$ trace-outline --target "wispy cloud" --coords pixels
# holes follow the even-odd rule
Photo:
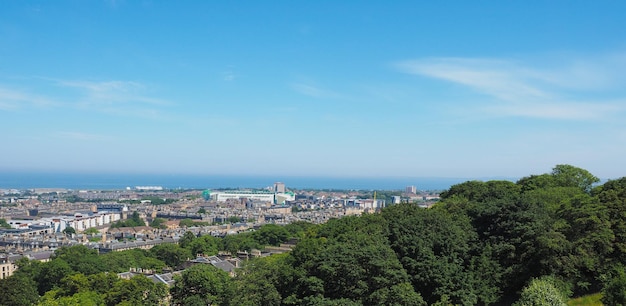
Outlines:
[[[49,108],[77,109],[85,111],[98,112],[121,116],[139,117],[157,119],[164,118],[166,113],[163,109],[174,104],[166,100],[157,98],[150,94],[151,88],[139,82],[112,80],[108,81],[64,80],[42,77],[32,77],[28,78],[19,78],[22,82],[19,86],[4,84],[0,84],[0,111],[13,111],[22,109]]]
[[[61,80],[57,83],[62,86],[76,88],[83,91],[84,95],[84,102],[91,104],[104,104],[108,105],[115,104],[128,104],[135,103],[157,105],[166,105],[171,104],[166,101],[146,96],[143,92],[146,90],[145,86],[137,82],[125,81],[104,81],[100,82],[86,81],[71,81]]]
[[[82,141],[99,141],[109,139],[111,138],[108,136],[95,134],[91,134],[82,132],[69,131],[65,131],[63,132],[57,132],[55,135],[59,138],[75,140]]]
[[[329,90],[324,89],[320,87],[313,85],[300,83],[296,83],[291,85],[292,89],[301,94],[312,97],[316,98],[333,99],[338,99],[343,98],[343,95]]]
[[[484,111],[492,115],[527,117],[549,119],[560,119],[583,120],[599,119],[626,110],[626,94],[619,92],[622,80],[626,79],[626,73],[623,72],[626,67],[626,62],[615,56],[606,56],[599,59],[590,60],[572,59],[555,68],[554,65],[530,65],[519,61],[502,59],[450,58],[428,58],[401,62],[396,64],[396,68],[403,72],[442,80],[461,85],[488,98],[486,105],[482,105]],[[595,96],[600,98],[589,99],[588,96]],[[607,93],[612,95],[607,99]],[[547,68],[536,66],[549,66]]]
[[[148,94],[149,88],[145,85],[139,82],[114,80],[110,81],[61,80],[54,80],[59,86],[77,90],[78,97],[74,104],[78,108],[86,110],[95,111],[120,116],[145,118],[154,119],[163,119],[166,115],[162,108],[173,104],[168,101],[153,97]]]
[[[225,71],[223,74],[223,80],[226,81],[234,81],[236,78],[236,74],[232,71]]]
[[[57,106],[59,103],[47,97],[31,93],[23,90],[19,90],[8,88],[0,87],[0,110],[4,110],[6,111],[22,109],[28,107],[38,107],[40,108]]]

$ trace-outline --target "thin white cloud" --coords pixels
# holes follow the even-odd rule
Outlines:
[[[0,84],[0,111],[14,111],[22,109],[51,108],[76,109],[104,113],[118,116],[160,119],[171,117],[165,108],[174,104],[168,101],[151,96],[149,87],[138,82],[113,80],[109,81],[64,80],[42,77],[30,77],[21,80],[30,82],[18,85]],[[36,90],[32,89],[33,83],[41,82]]]
[[[236,78],[236,76],[234,72],[230,71],[227,71],[223,73],[223,80],[226,81],[234,81]]]
[[[504,104],[487,107],[484,110],[493,114],[503,116],[516,116],[538,118],[544,119],[585,120],[600,120],[618,112],[626,110],[625,103],[606,103],[602,104],[586,103],[557,103],[543,104],[539,103],[517,104]]]
[[[56,106],[60,104],[52,100],[43,96],[34,94],[24,91],[8,88],[0,87],[0,110],[10,111],[12,110],[16,110],[28,107],[38,107],[40,108]]]
[[[94,81],[74,80],[53,80],[62,87],[78,89],[78,97],[74,105],[80,109],[100,112],[117,116],[133,117],[153,119],[155,120],[170,117],[162,108],[173,104],[168,101],[152,97],[146,94],[150,89],[141,83],[129,81],[102,81],[98,82]]]
[[[107,139],[111,138],[108,136],[95,134],[91,134],[82,132],[76,132],[74,131],[70,132],[67,131],[63,132],[57,132],[56,135],[59,138],[75,140],[84,141],[98,141]]]
[[[598,120],[626,110],[626,95],[620,87],[624,85],[626,62],[615,56],[607,56],[591,60],[573,59],[555,68],[537,68],[517,61],[501,59],[449,58],[430,58],[400,62],[395,66],[402,72],[443,80],[463,86],[489,98],[487,105],[481,105],[486,112],[492,115],[526,117],[549,119]],[[612,94],[611,98],[606,98],[607,93]],[[600,97],[589,100],[589,96]]]
[[[171,104],[166,101],[146,96],[143,92],[146,91],[145,86],[137,82],[123,81],[104,81],[100,82],[86,81],[73,81],[61,80],[57,83],[62,86],[77,88],[83,91],[85,95],[84,101],[90,104],[106,104],[108,105],[116,103],[123,104],[136,103],[158,105],[166,105]]]
[[[291,85],[292,89],[301,94],[312,97],[316,98],[331,99],[340,99],[344,97],[341,94],[312,85],[299,83]]]

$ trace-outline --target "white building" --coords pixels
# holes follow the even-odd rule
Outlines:
[[[12,228],[19,229],[26,229],[33,225],[42,225],[54,228],[54,232],[61,232],[68,227],[72,227],[77,231],[83,231],[92,227],[96,227],[116,222],[122,218],[122,212],[99,212],[97,213],[77,213],[73,216],[63,216],[44,218],[33,220],[15,220],[13,219],[8,221]]]
[[[211,199],[218,202],[224,202],[228,200],[236,200],[244,198],[250,200],[256,201],[267,202],[274,204],[283,204],[287,201],[291,201],[295,200],[295,196],[292,192],[286,193],[277,193],[266,191],[253,190],[247,191],[237,190],[229,191],[225,191],[211,192],[210,195]]]

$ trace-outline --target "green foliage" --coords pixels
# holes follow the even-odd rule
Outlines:
[[[471,263],[466,255],[472,251],[471,242],[476,237],[467,220],[454,220],[449,214],[441,210],[420,208],[412,204],[400,204],[383,209],[383,215],[389,222],[389,238],[391,246],[397,255],[406,271],[411,277],[411,282],[428,303],[433,303],[441,299],[445,295],[449,296],[453,303],[468,305],[477,304],[478,297],[472,283]]]
[[[144,220],[140,218],[139,214],[136,210],[132,215],[130,219],[124,220],[120,220],[112,224],[111,224],[110,228],[131,227],[145,226],[145,222]]]
[[[67,227],[61,232],[67,235],[75,234],[76,232],[76,231],[73,227],[69,227],[69,226]]]
[[[218,251],[221,245],[219,238],[214,237],[210,235],[205,235],[195,239],[189,244],[188,248],[192,256],[195,256],[199,254],[203,254],[207,256],[214,255],[218,254]]]
[[[267,224],[260,227],[257,231],[253,232],[252,236],[256,241],[260,245],[278,245],[288,239],[290,235],[285,227],[273,224]]]
[[[118,305],[123,302],[126,305],[143,305],[147,306],[154,305],[163,305],[168,292],[166,284],[160,283],[156,283],[142,275],[138,275],[129,280],[121,279],[114,284],[112,289],[105,296],[105,300],[108,305]]]
[[[303,221],[298,221],[290,223],[284,226],[285,230],[288,232],[290,237],[299,238],[304,238],[308,235],[314,235],[316,227],[318,229],[318,225],[309,222]]]
[[[590,192],[594,184],[599,182],[600,180],[596,177],[586,170],[569,165],[558,165],[553,168],[552,175],[556,182],[557,186],[566,187],[576,187],[586,192]]]
[[[132,249],[119,252],[112,252],[100,255],[100,259],[108,271],[119,273],[129,271],[130,268],[139,268],[160,271],[166,266],[166,263],[157,256],[153,254],[153,250],[148,251],[140,249]]]
[[[553,284],[547,279],[533,279],[527,287],[525,287],[521,294],[520,298],[517,303],[513,304],[516,306],[534,306],[538,305],[553,306],[566,306],[565,299]]]
[[[17,273],[5,279],[0,279],[0,305],[15,306],[29,306],[35,304],[39,297],[37,290],[37,285],[28,275]]]
[[[233,294],[232,287],[232,281],[228,274],[210,265],[199,264],[191,267],[182,272],[180,276],[177,276],[175,284],[170,290],[173,305],[229,305],[230,299]]]
[[[168,266],[173,268],[177,267],[186,261],[192,258],[192,253],[187,249],[181,247],[177,244],[165,243],[167,244],[163,244],[157,245],[150,249],[149,252],[152,256],[164,262]]]
[[[1,218],[0,219],[0,228],[10,229],[11,228],[10,224],[7,223],[5,219]]]
[[[97,251],[93,249],[90,249],[83,245],[77,245],[70,247],[63,247],[55,251],[54,256],[55,259],[60,259],[67,263],[73,271],[88,275],[97,273],[107,271],[107,268],[99,257]]]
[[[608,275],[603,288],[602,293],[603,293],[602,302],[606,305],[622,306],[626,305],[626,271],[624,267],[620,265],[620,266],[614,268],[610,275]]]
[[[100,234],[100,231],[98,229],[91,227],[93,228],[89,228],[82,232],[85,234],[89,235],[93,235]]]
[[[151,227],[156,228],[162,229],[166,229],[167,227],[165,224],[166,220],[162,218],[155,218],[150,224]]]
[[[254,239],[252,231],[235,235],[228,235],[222,238],[222,249],[231,253],[231,254],[235,254],[239,251],[250,251],[253,249],[261,249],[263,246]]]
[[[594,193],[602,206],[606,207],[611,229],[615,237],[614,242],[612,260],[618,263],[626,263],[626,177],[623,178],[609,181],[595,189]]]
[[[196,237],[192,232],[188,231],[183,234],[183,237],[180,238],[178,242],[180,247],[185,248],[189,248],[191,244],[196,238]]]
[[[60,258],[55,258],[49,262],[42,264],[41,271],[37,279],[38,287],[38,291],[41,296],[56,286],[58,286],[63,278],[73,272],[73,270],[68,263],[64,260]]]
[[[95,292],[91,291],[82,292],[76,293],[70,296],[56,296],[56,291],[49,291],[42,297],[37,305],[40,306],[67,306],[71,305],[92,306],[101,306],[105,305],[103,297]]]
[[[68,203],[85,202],[85,200],[81,198],[76,195],[67,195],[69,196],[65,196],[64,198]]]
[[[182,219],[179,224],[180,227],[187,227],[204,226],[208,226],[210,222],[194,221],[194,220],[190,218],[185,218],[187,219]]]
[[[570,299],[567,303],[568,306],[602,306],[603,304],[601,301],[602,297],[602,293],[594,293],[596,294],[591,294],[583,296],[576,298]]]
[[[241,218],[237,216],[231,216],[227,218],[227,223],[237,223],[242,221],[242,218]]]
[[[291,295],[292,284],[298,280],[293,267],[287,262],[288,254],[282,254],[263,258],[255,259],[249,262],[242,270],[238,272],[236,277],[233,281],[236,294],[231,302],[234,305],[281,305],[282,296],[281,291],[286,295]]]
[[[391,247],[386,235],[387,221],[380,215],[365,215],[360,217],[348,217],[340,219],[334,219],[321,226],[317,232],[310,231],[306,238],[301,240],[293,251],[285,257],[283,263],[291,263],[294,268],[280,270],[289,271],[286,275],[277,273],[288,284],[282,284],[278,281],[271,281],[284,298],[284,304],[311,305],[378,305],[397,304],[418,305],[424,304],[420,296],[409,282],[409,276]]]

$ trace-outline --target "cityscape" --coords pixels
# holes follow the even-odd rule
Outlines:
[[[291,190],[283,182],[275,182],[272,186],[262,189],[192,190],[167,190],[160,186],[142,186],[128,187],[122,190],[73,190],[53,188],[40,188],[23,190],[11,189],[0,190],[0,217],[7,225],[0,233],[0,256],[3,263],[2,278],[8,278],[16,268],[15,263],[21,257],[46,261],[61,247],[82,244],[103,253],[139,248],[148,249],[155,245],[163,243],[176,243],[188,230],[197,235],[212,235],[218,237],[249,231],[268,223],[283,225],[298,221],[319,224],[331,219],[377,212],[385,206],[405,202],[427,207],[437,202],[439,195],[436,191],[432,192],[419,191],[416,186],[408,186],[403,190],[389,191],[337,190],[332,191],[316,190]],[[129,218],[136,212],[145,223],[139,226],[110,228],[112,224]],[[156,220],[162,220],[158,226],[151,226]]]

